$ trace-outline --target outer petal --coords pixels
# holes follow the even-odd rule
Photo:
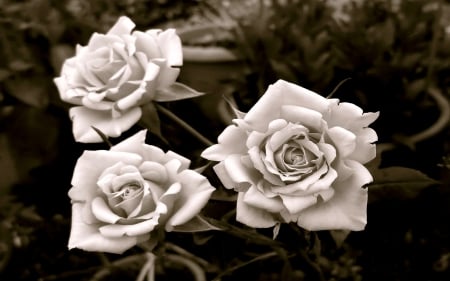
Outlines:
[[[213,167],[214,171],[218,177],[225,188],[229,189],[233,189],[237,187],[237,185],[228,174],[223,161],[221,162],[220,162],[214,166]]]
[[[218,136],[218,144],[210,146],[202,152],[201,156],[209,160],[216,161],[222,161],[227,157],[232,154],[245,154],[247,151],[246,143],[247,135],[245,131],[238,127],[234,125],[230,125]]]
[[[130,34],[133,29],[135,26],[134,22],[129,18],[125,16],[121,16],[117,21],[113,27],[109,30],[107,34],[110,35],[119,35]]]
[[[139,242],[146,240],[149,236],[137,236],[133,237],[125,236],[117,238],[108,238],[101,235],[98,229],[100,225],[92,224],[86,224],[82,219],[83,204],[79,203],[74,203],[72,207],[72,219],[71,230],[68,245],[69,249],[76,248],[88,251],[106,252],[120,254],[134,246]]]
[[[376,132],[370,128],[365,128],[358,132],[356,140],[356,146],[354,151],[349,157],[349,158],[357,161],[364,164],[375,158],[376,154],[376,145],[374,144],[378,139]]]
[[[112,118],[110,111],[96,111],[80,106],[70,108],[69,114],[73,122],[73,133],[76,141],[84,143],[102,142],[102,138],[91,128],[94,126],[106,135],[112,137],[117,137],[121,135],[121,133],[129,129],[138,121],[142,114],[142,111],[140,107],[133,108],[116,118]]]
[[[346,164],[354,169],[354,174],[345,181],[340,182],[336,182],[334,186],[335,192],[334,196],[329,200],[325,202],[319,203],[304,210],[299,214],[297,222],[299,226],[312,231],[338,229],[355,230],[353,231],[363,230],[366,224],[367,216],[367,204],[368,194],[367,189],[362,188],[363,185],[372,181],[372,176],[364,166],[355,161],[348,161]]]
[[[166,230],[171,231],[174,226],[182,225],[190,220],[198,214],[208,201],[214,189],[205,177],[191,170],[185,170],[176,176],[178,180],[182,185],[182,188],[180,193],[180,197],[177,200],[177,204],[175,212],[171,217],[166,224]]]
[[[183,66],[183,58],[182,45],[180,37],[176,33],[175,29],[168,29],[158,34],[158,40],[160,47],[161,51],[168,62],[168,65],[173,66]]]
[[[256,228],[266,228],[274,226],[277,222],[272,215],[268,212],[262,209],[253,207],[249,205],[244,202],[244,193],[240,192],[238,195],[236,210],[236,220],[248,226]]]
[[[280,112],[283,105],[301,106],[322,113],[327,111],[329,104],[328,100],[321,96],[300,86],[279,79],[277,82],[270,86],[265,93],[246,115],[243,119],[251,124],[257,131],[265,131],[270,121],[276,119],[280,118]]]
[[[125,237],[130,237],[149,234],[158,224],[159,214],[155,214],[155,216],[150,219],[137,223],[128,225],[122,224],[112,224],[103,226],[99,228],[100,233],[106,237],[112,237],[110,238],[118,237],[116,238]]]
[[[276,213],[281,211],[284,209],[283,204],[280,198],[278,197],[270,198],[264,195],[254,186],[253,186],[249,188],[247,192],[244,192],[243,201],[245,203],[255,208],[258,208],[267,211],[271,213]]]
[[[322,115],[320,112],[307,108],[301,106],[285,105],[281,107],[281,117],[286,120],[293,123],[298,123],[310,129],[315,129],[316,131],[320,131],[322,126],[323,120]]]
[[[97,195],[97,182],[99,177],[105,169],[119,162],[121,162],[132,165],[138,165],[142,159],[139,155],[123,152],[115,152],[101,150],[97,151],[85,151],[78,160],[76,164],[71,182],[73,186],[69,191],[69,195],[72,200],[79,201],[86,201],[94,199]]]
[[[331,128],[327,131],[328,135],[331,139],[332,140],[340,158],[345,158],[351,154],[355,149],[356,145],[356,135],[351,132],[341,127],[337,126]]]

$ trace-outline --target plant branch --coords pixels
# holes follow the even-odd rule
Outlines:
[[[239,269],[255,262],[267,259],[273,257],[278,256],[278,253],[274,251],[261,255],[256,257],[250,260],[239,264],[229,268],[225,270],[215,277],[212,281],[220,281],[221,279],[221,277],[225,276]]]
[[[159,104],[155,103],[155,107],[156,107],[158,111],[176,123],[205,145],[207,146],[211,146],[215,143],[212,142],[187,123],[172,112],[163,106]]]

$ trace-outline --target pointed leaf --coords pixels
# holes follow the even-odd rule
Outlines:
[[[422,190],[432,185],[438,184],[438,181],[430,178],[426,175],[419,171],[414,169],[403,167],[394,167],[384,168],[372,171],[372,174],[374,178],[374,182],[368,186],[369,192],[369,204],[384,198],[389,199],[401,199],[399,200],[413,199],[418,196]]]
[[[332,237],[335,242],[337,247],[341,247],[347,237],[351,232],[350,230],[330,230],[331,237]]]
[[[158,89],[154,98],[155,101],[162,102],[173,101],[191,98],[197,97],[203,95],[204,93],[196,91],[195,89],[191,88],[184,84],[177,82],[175,82],[175,83],[168,87],[163,89]]]
[[[168,143],[166,139],[163,136],[161,132],[160,120],[155,106],[152,102],[151,102],[142,106],[142,115],[139,124],[150,131],[153,134],[159,138],[165,143]]]
[[[186,223],[182,225],[176,226],[173,227],[172,231],[179,232],[197,232],[213,230],[220,230],[222,229],[218,227],[211,224],[199,215],[198,215]]]
[[[281,227],[281,223],[278,223],[274,226],[273,231],[273,239],[275,240],[277,237],[279,233]]]
[[[112,147],[113,146],[111,142],[109,140],[107,136],[99,129],[93,126],[90,127],[100,136],[103,141],[104,142],[110,147]]]
[[[8,93],[22,102],[30,106],[35,107],[41,109],[46,108],[49,103],[49,93],[51,92],[49,88],[48,79],[41,75],[36,75],[32,77],[23,77],[12,79],[7,80],[5,83]]]

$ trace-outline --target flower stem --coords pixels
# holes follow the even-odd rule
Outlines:
[[[236,265],[227,269],[222,272],[211,281],[220,281],[222,277],[227,275],[235,271],[252,263],[266,259],[278,256],[278,253],[274,251],[261,255],[256,257],[250,260]]]
[[[166,259],[176,263],[182,264],[191,271],[196,281],[206,281],[205,273],[204,271],[198,264],[191,260],[182,256],[178,255],[171,254],[167,254],[162,258],[166,258]]]
[[[212,142],[187,123],[172,112],[163,106],[159,105],[160,104],[155,103],[155,107],[156,107],[158,111],[176,123],[188,132],[195,137],[201,142],[207,146],[211,146],[215,143]]]

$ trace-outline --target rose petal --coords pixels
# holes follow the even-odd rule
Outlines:
[[[63,77],[58,77],[54,79],[54,83],[56,84],[61,99],[66,102],[78,105],[82,105],[81,97],[85,95],[86,94],[85,90],[84,92],[79,94],[78,92],[70,88],[68,84],[67,85],[67,80]]]
[[[113,224],[102,226],[99,229],[100,233],[107,237],[112,237],[135,236],[146,235],[150,233],[158,224],[159,215],[155,213],[155,216],[150,219],[146,220],[142,222],[128,225],[117,224]]]
[[[117,137],[121,135],[121,133],[129,129],[138,121],[142,114],[142,111],[140,107],[135,107],[124,113],[119,118],[112,118],[111,113],[110,112],[96,111],[80,106],[76,106],[71,108],[69,112],[71,118],[73,122],[73,133],[76,141],[86,143],[101,142],[102,140],[98,133],[91,128],[94,127],[98,129],[107,136],[113,137]]]
[[[240,189],[243,188],[247,188],[252,185],[259,181],[260,176],[256,169],[252,168],[249,166],[243,164],[242,160],[240,155],[232,155],[224,160],[224,166],[226,170],[232,181],[236,183],[236,187]]]
[[[91,200],[97,196],[98,187],[97,186],[97,181],[104,170],[109,167],[121,161],[124,163],[132,165],[138,165],[142,159],[139,155],[123,152],[115,152],[100,150],[96,151],[85,151],[77,161],[71,182],[73,186],[69,191],[69,197],[75,201],[84,201]]]
[[[245,146],[247,135],[245,131],[238,127],[234,125],[228,125],[225,129],[218,137],[218,144],[213,145],[204,150],[201,154],[203,158],[214,161],[221,161],[225,159],[228,155],[233,154],[245,154],[248,148]]]
[[[259,208],[271,213],[276,213],[281,211],[284,207],[280,197],[276,197],[270,198],[260,192],[255,186],[251,186],[246,192],[244,192],[243,198],[243,202],[255,208]]]
[[[151,161],[144,161],[139,167],[140,172],[142,176],[145,180],[150,181],[157,183],[163,183],[168,180],[168,176],[165,167],[159,163]]]
[[[329,104],[328,100],[321,96],[300,86],[279,79],[277,82],[269,86],[269,87],[265,93],[249,111],[243,119],[252,125],[257,131],[265,131],[271,120],[277,119],[281,118],[280,113],[282,106],[287,105],[300,106],[314,110],[320,113],[327,111]]]
[[[68,245],[69,249],[76,248],[86,251],[108,252],[109,253],[121,254],[135,245],[139,242],[148,239],[148,236],[130,237],[126,236],[117,238],[108,238],[101,235],[98,229],[99,225],[87,224],[81,219],[81,212],[84,204],[74,203],[72,206],[72,218],[70,235]]]
[[[92,212],[97,219],[102,222],[107,223],[113,224],[120,220],[122,218],[121,217],[111,211],[111,210],[103,198],[99,197],[97,197],[92,200],[91,205]]]
[[[328,128],[327,134],[333,142],[335,147],[336,147],[338,154],[339,157],[344,158],[348,157],[355,149],[356,145],[356,135],[351,132],[341,127],[337,126],[329,129]]]
[[[248,226],[256,228],[266,228],[274,226],[278,222],[274,218],[272,214],[262,209],[253,207],[249,205],[244,202],[244,193],[240,192],[238,196],[236,208],[236,220]]]
[[[129,18],[125,16],[121,16],[114,25],[107,33],[109,35],[117,35],[130,34],[133,29],[135,26],[134,22]]]
[[[213,169],[215,173],[218,177],[225,188],[229,189],[233,189],[237,187],[237,185],[232,179],[229,175],[225,167],[224,162],[220,162],[214,166],[213,165]]]
[[[139,52],[143,52],[146,56],[148,61],[154,58],[160,58],[162,55],[156,38],[145,33],[140,31],[135,31],[131,34],[136,37],[136,51]]]
[[[293,123],[297,123],[306,127],[310,129],[314,129],[316,131],[320,131],[322,127],[324,121],[321,113],[317,111],[301,106],[287,105],[283,105],[281,108],[281,117],[286,120]]]
[[[278,172],[276,167],[271,167],[273,168],[269,170],[270,166],[266,165],[264,160],[262,159],[266,156],[260,151],[259,147],[256,146],[251,148],[248,152],[250,158],[254,167],[262,174],[263,178],[269,182],[274,185],[283,185],[283,182],[278,175]]]
[[[368,196],[367,189],[362,188],[362,186],[372,181],[372,176],[365,167],[356,161],[349,160],[345,163],[350,167],[354,169],[354,174],[345,181],[334,183],[335,195],[328,201],[319,203],[301,212],[297,222],[299,226],[311,231],[339,229],[344,229],[357,231],[364,229],[367,218],[367,202]]]
[[[176,33],[175,29],[170,29],[165,30],[159,33],[157,38],[159,43],[160,49],[163,54],[164,58],[166,58],[168,62],[168,65],[173,66],[183,66],[183,58],[182,45],[180,37]]]
[[[180,165],[177,171],[181,171],[187,169],[190,165],[191,161],[187,158],[180,155],[174,152],[169,150],[166,154],[165,157],[165,161],[166,163],[175,159],[177,159],[180,163]]]
[[[177,200],[177,208],[175,212],[167,222],[166,225],[166,230],[171,231],[174,226],[182,225],[190,220],[198,214],[208,201],[212,193],[215,189],[212,187],[207,178],[191,170],[185,170],[176,176],[178,180],[181,183],[182,187]]]
[[[376,132],[370,128],[365,128],[357,133],[356,144],[355,150],[353,152],[349,157],[349,158],[364,164],[375,158],[376,154],[376,145],[374,144],[378,139]]]
[[[286,208],[290,214],[295,214],[313,205],[317,202],[317,197],[313,195],[303,196],[294,196],[283,195],[279,196],[281,197],[283,204]]]

